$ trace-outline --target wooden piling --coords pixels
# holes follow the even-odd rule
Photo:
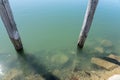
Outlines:
[[[14,19],[13,15],[12,14],[12,13],[8,0],[0,0],[0,12],[1,18],[3,22],[8,33],[10,39],[14,46],[17,51],[19,51],[23,49],[22,43],[20,37],[20,36],[17,29]]]
[[[94,15],[98,2],[98,0],[89,0],[86,12],[84,19],[84,20],[81,31],[79,36],[78,45],[80,48],[83,48],[85,41],[87,37],[88,33],[90,29],[90,25],[91,26]]]

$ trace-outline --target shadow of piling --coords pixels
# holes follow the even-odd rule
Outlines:
[[[43,63],[41,62],[42,60],[40,61],[40,59],[39,60],[33,55],[32,54],[25,53],[24,50],[23,51],[18,52],[18,57],[21,63],[23,63],[24,66],[24,63],[27,64],[29,67],[35,71],[35,73],[41,75],[45,80],[61,80],[50,72],[48,72],[48,70],[47,70],[45,65],[43,65]],[[23,63],[23,62],[25,62]]]

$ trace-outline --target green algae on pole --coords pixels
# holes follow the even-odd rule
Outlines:
[[[84,44],[86,39],[91,26],[94,15],[97,5],[99,0],[89,0],[87,7],[86,13],[84,19],[84,20],[81,31],[79,36],[78,45],[80,48],[83,48]]]
[[[10,39],[14,46],[17,51],[19,51],[23,49],[22,43],[20,37],[20,36],[17,29],[14,19],[12,13],[8,0],[0,0],[0,15],[5,27],[6,27],[6,29],[8,33]]]

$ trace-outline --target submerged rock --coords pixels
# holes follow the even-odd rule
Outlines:
[[[60,72],[60,70],[56,69],[53,71],[53,74],[59,74]]]
[[[34,75],[30,75],[25,78],[25,80],[45,80],[43,77],[37,74],[32,74]]]
[[[51,62],[57,64],[64,64],[70,59],[64,54],[55,54],[57,55],[53,55],[51,59]]]
[[[113,54],[110,54],[108,57],[113,59],[119,62],[120,62],[120,56],[117,56]]]
[[[113,63],[105,60],[103,59],[93,57],[91,60],[91,64],[92,63],[107,70],[111,70],[114,69],[120,65],[118,65]]]
[[[101,43],[102,46],[105,47],[112,47],[113,45],[111,41],[107,40],[102,40]]]
[[[110,54],[108,53],[112,53],[112,49],[107,49],[106,48],[105,53]]]
[[[27,76],[25,76],[21,70],[13,69],[7,73],[3,78],[2,80],[45,80],[41,75],[32,73],[33,74],[31,74]]]
[[[80,80],[80,76],[78,75],[75,75],[71,76],[69,80]]]
[[[13,69],[5,75],[3,79],[4,80],[25,80],[25,78],[22,72],[22,71],[15,69]]]
[[[104,49],[101,47],[96,47],[95,50],[95,52],[102,53],[104,53]]]

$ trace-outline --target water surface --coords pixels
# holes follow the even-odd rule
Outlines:
[[[120,26],[120,4],[119,6],[120,2],[119,0],[100,0],[94,17],[93,23],[84,47],[83,50],[79,50],[79,48],[77,48],[77,43],[78,37],[80,32],[86,9],[87,4],[88,0],[34,0],[10,0],[10,3],[14,16],[22,41],[24,48],[24,52],[20,55],[16,52],[8,37],[7,33],[1,20],[0,21],[0,54],[0,73],[1,77],[11,70],[16,69],[20,70],[24,72],[24,75],[28,75],[32,73],[43,75],[45,77],[50,75],[53,76],[54,71],[61,71],[61,73],[65,71],[66,70],[70,71],[77,70],[89,70],[96,69],[90,62],[91,58],[97,56],[95,57],[100,57],[107,56],[112,53],[118,55],[120,55]],[[111,43],[113,45],[111,46],[105,47],[102,43],[103,41],[107,41]],[[101,53],[98,49],[98,48],[102,48],[103,49],[103,53]]]

